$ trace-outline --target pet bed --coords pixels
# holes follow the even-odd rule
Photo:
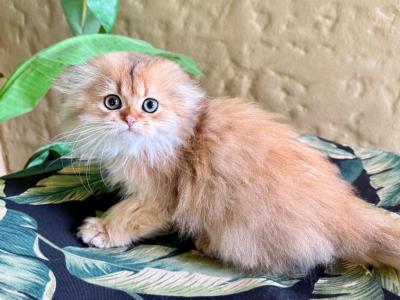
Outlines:
[[[85,217],[100,215],[118,199],[118,193],[107,190],[103,184],[100,167],[94,165],[88,166],[84,163],[58,158],[56,146],[42,148],[34,155],[24,170],[0,178],[0,299],[183,299],[189,297],[200,299],[332,299],[400,299],[400,272],[390,268],[366,268],[342,262],[326,267],[320,266],[308,274],[301,274],[291,277],[278,277],[265,274],[246,274],[224,267],[218,262],[203,256],[195,250],[190,240],[183,240],[172,232],[124,249],[100,249],[87,247],[75,237],[76,229]],[[400,211],[400,155],[369,149],[343,146],[312,136],[303,136],[303,141],[327,154],[331,162],[338,166],[344,179],[350,182],[361,197],[367,201],[396,213]]]

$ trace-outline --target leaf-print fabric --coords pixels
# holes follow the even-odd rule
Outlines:
[[[0,181],[0,249],[0,299],[185,299],[195,297],[199,299],[305,299],[400,299],[400,272],[390,268],[372,269],[340,262],[331,266],[317,268],[309,274],[300,274],[294,277],[274,277],[267,274],[245,274],[222,266],[219,262],[203,256],[195,250],[190,240],[183,240],[173,233],[142,242],[127,249],[104,249],[88,248],[75,238],[76,229],[85,217],[99,215],[118,200],[118,192],[107,190],[102,181],[101,168],[95,165],[88,166],[83,162],[71,161],[54,154],[64,146],[59,144],[54,149],[47,147],[34,157],[24,170],[3,177]],[[367,201],[398,213],[400,203],[400,155],[371,149],[343,146],[312,136],[303,136],[302,141],[325,153],[340,170],[343,178],[353,184],[358,193]]]

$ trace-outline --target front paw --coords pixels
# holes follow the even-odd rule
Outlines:
[[[85,219],[83,224],[78,228],[77,236],[86,244],[100,248],[109,248],[115,246],[111,241],[109,233],[100,218],[92,217]]]

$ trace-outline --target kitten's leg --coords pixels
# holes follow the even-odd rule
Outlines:
[[[102,218],[91,217],[86,219],[83,224],[79,229],[78,236],[87,244],[101,248],[105,248],[123,246],[127,246],[132,242],[152,235],[168,227],[171,217],[171,213],[165,208],[155,204],[144,204],[140,203],[133,198],[128,198],[118,203],[109,209]]]
[[[203,253],[207,256],[214,258],[216,258],[216,254],[211,250],[210,244],[210,240],[207,234],[200,234],[194,241],[194,242],[196,249]]]

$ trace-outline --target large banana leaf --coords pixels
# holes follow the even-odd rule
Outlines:
[[[47,161],[53,161],[61,158],[65,156],[71,152],[72,148],[70,143],[64,142],[55,142],[41,147],[34,152],[26,164],[24,168],[30,168],[35,166],[39,166],[43,164]]]
[[[104,30],[105,32],[110,33],[116,21],[119,4],[119,0],[61,0],[61,4],[69,25],[75,35],[99,33]]]
[[[46,259],[40,251],[38,245],[38,237],[36,233],[37,225],[35,220],[23,213],[13,210],[7,209],[3,200],[0,200],[0,295],[0,299],[51,299],[55,290],[56,282],[53,272],[39,259]]]
[[[87,5],[88,7],[97,19],[101,24],[101,25],[107,33],[111,32],[115,24],[117,17],[119,6],[119,0],[87,0]]]
[[[159,246],[142,245],[128,251],[121,249],[104,249],[67,247],[63,249],[66,260],[66,265],[71,274],[87,282],[98,285],[120,290],[132,295],[143,294],[178,296],[207,296],[228,295],[250,290],[262,286],[272,286],[284,288],[292,286],[299,280],[265,275],[253,276],[235,271],[224,267],[218,262],[200,255],[193,251],[181,253],[174,248]]]
[[[86,35],[70,38],[41,51],[19,66],[0,89],[0,122],[17,116],[32,110],[49,89],[53,81],[64,68],[69,65],[83,63],[90,58],[112,51],[131,51],[157,55],[176,61],[186,71],[194,75],[200,75],[201,72],[191,58],[183,55],[173,53],[155,48],[151,45],[143,41],[126,37],[116,35],[94,34],[92,35]]]

